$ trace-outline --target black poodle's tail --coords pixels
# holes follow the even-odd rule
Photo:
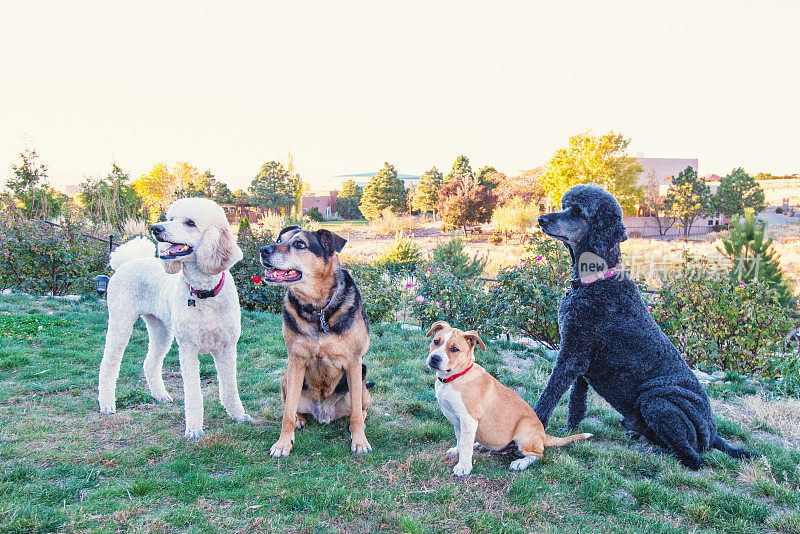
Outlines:
[[[735,458],[740,459],[748,459],[757,456],[753,453],[749,452],[744,449],[731,447],[730,445],[719,436],[716,437],[711,446]]]

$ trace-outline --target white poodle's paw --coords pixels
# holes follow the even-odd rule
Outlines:
[[[244,414],[238,417],[234,417],[234,420],[239,423],[251,423],[253,422],[253,418],[247,414],[245,412]]]
[[[353,437],[351,445],[351,452],[358,454],[362,454],[367,453],[372,451],[372,448],[364,435],[359,437]]]
[[[157,403],[169,403],[173,402],[173,398],[166,392],[162,392],[164,393],[154,393],[152,394]]]
[[[186,428],[184,436],[188,439],[198,439],[202,437],[204,433],[203,428],[195,429]]]
[[[509,469],[515,471],[520,471],[524,470],[531,464],[535,462],[538,458],[534,456],[528,456],[511,462]]]
[[[116,413],[115,401],[99,401],[99,410],[101,414],[108,414],[108,415]]]
[[[459,461],[453,469],[453,474],[458,477],[463,476],[469,475],[472,470],[472,465],[471,461],[469,462],[465,462]]]
[[[450,447],[446,452],[447,455],[451,457],[457,457],[458,455],[458,448],[456,447]]]
[[[285,457],[289,455],[291,451],[293,444],[293,439],[281,436],[275,444],[273,444],[270,450],[270,456],[274,458]]]

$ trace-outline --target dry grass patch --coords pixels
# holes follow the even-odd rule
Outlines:
[[[796,447],[800,446],[800,399],[779,397],[768,399],[761,395],[749,395],[726,402],[712,399],[712,405],[716,414],[725,417],[745,426],[752,430],[763,430],[777,435],[785,439],[791,446]]]

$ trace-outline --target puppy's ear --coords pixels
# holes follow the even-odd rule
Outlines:
[[[292,230],[299,229],[301,227],[294,225],[290,226],[288,226],[282,229],[279,233],[276,239],[279,239],[283,234]]]
[[[334,251],[337,252],[341,252],[347,240],[336,234],[326,229],[319,229],[316,233],[327,255],[332,255]]]
[[[481,349],[485,351],[486,347],[484,343],[479,336],[476,331],[466,331],[463,335],[469,344],[474,347],[477,344]]]
[[[174,274],[178,273],[181,269],[181,262],[175,261],[166,260],[162,260],[162,264],[164,269],[166,273],[170,274]]]
[[[209,274],[218,274],[228,269],[238,262],[243,258],[243,254],[236,242],[228,226],[225,222],[222,226],[212,225],[202,235],[200,244],[195,250],[197,261],[203,271]]]
[[[450,328],[450,326],[447,322],[443,321],[437,321],[431,325],[431,327],[427,333],[426,338],[431,336],[438,331],[444,328]]]

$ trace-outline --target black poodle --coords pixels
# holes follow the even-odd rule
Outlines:
[[[747,451],[729,446],[718,434],[707,394],[678,352],[651,317],[634,283],[625,276],[620,260],[619,243],[627,239],[620,205],[612,195],[596,185],[575,185],[563,196],[561,212],[543,215],[538,219],[541,230],[565,243],[572,259],[572,279],[558,311],[561,344],[555,368],[534,410],[545,427],[554,408],[571,385],[566,429],[574,429],[585,416],[587,391],[589,385],[623,415],[622,425],[634,436],[645,436],[652,444],[669,449],[687,467],[695,469],[701,465],[700,454],[713,446],[738,459],[752,456]]]

